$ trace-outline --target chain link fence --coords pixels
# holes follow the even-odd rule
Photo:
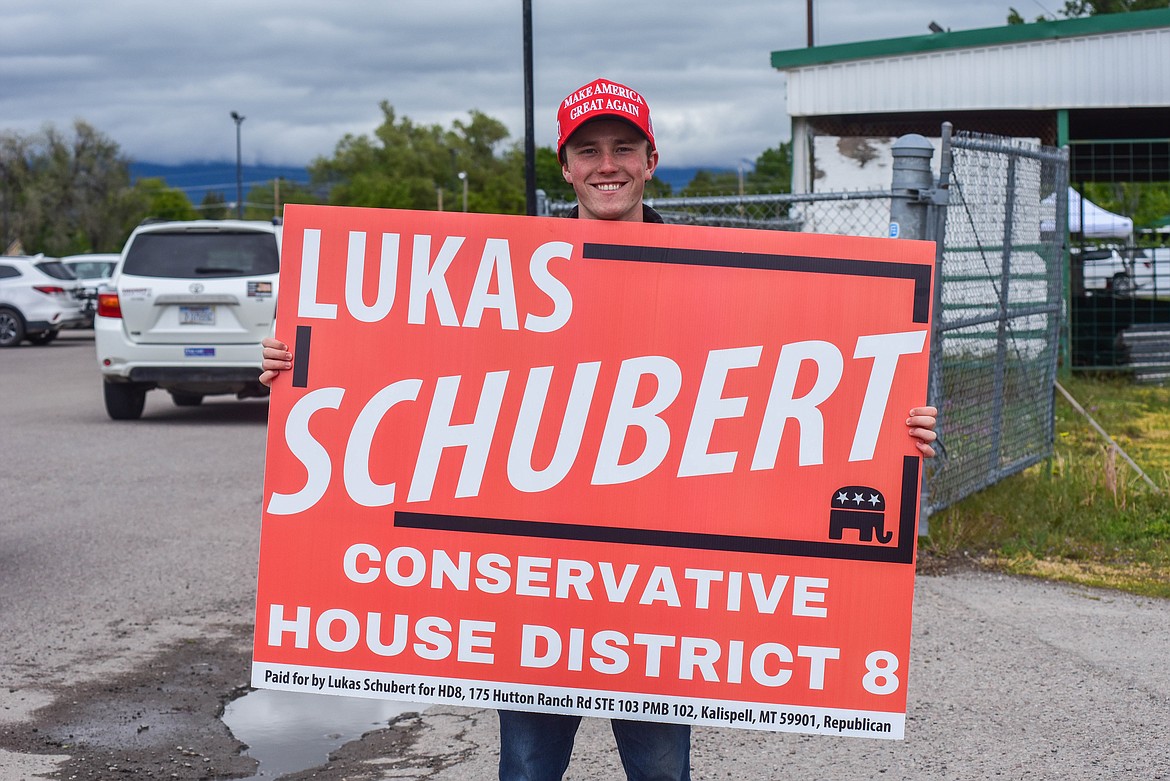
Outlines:
[[[921,192],[883,191],[661,198],[646,201],[670,223],[881,237],[889,236],[892,204],[897,197],[916,200],[926,211],[927,238],[938,242],[929,398],[939,409],[940,456],[927,462],[920,532],[926,533],[928,515],[1049,456],[1053,447],[1055,386],[1063,305],[1068,169],[1067,153],[1031,140],[962,133],[950,137],[949,126],[943,126],[940,175],[934,187]],[[573,203],[548,203],[548,214],[565,215]]]
[[[660,213],[667,223],[863,236],[884,237],[888,233],[891,192],[887,190],[812,194],[775,194],[697,197],[674,197],[647,199],[646,203]],[[570,202],[550,202],[547,211],[553,216],[564,216],[575,206]]]
[[[1068,166],[1067,152],[1022,139],[958,133],[952,141],[948,204],[939,208],[940,277],[936,289],[931,395],[940,410],[939,429],[943,445],[941,457],[928,464],[924,515],[947,506],[1051,455],[1053,445],[1054,397],[1062,321]]]

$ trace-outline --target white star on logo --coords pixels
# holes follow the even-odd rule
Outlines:
[[[836,500],[844,505],[849,499],[848,494],[843,491],[837,495]]]
[[[877,494],[872,494],[869,500],[870,504],[874,506],[879,505],[880,500]]]
[[[860,493],[856,493],[854,496],[854,502],[858,505],[862,504],[863,499],[862,495]]]

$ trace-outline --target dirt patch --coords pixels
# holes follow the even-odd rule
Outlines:
[[[247,684],[251,661],[251,635],[246,628],[216,632],[216,637],[176,642],[136,671],[78,685],[46,689],[55,698],[52,704],[35,711],[27,722],[0,724],[0,748],[17,754],[67,757],[49,777],[74,781],[106,781],[119,778],[147,778],[212,781],[253,777],[259,769],[256,761],[243,753],[247,747],[235,738],[221,720],[226,704],[251,690]],[[418,714],[407,713],[386,728],[373,731],[337,749],[322,766],[280,776],[287,781],[372,781],[383,778],[387,767],[411,767],[413,777],[422,778],[451,764],[451,758],[412,756],[411,749],[423,725]]]
[[[224,704],[245,691],[250,663],[250,636],[239,633],[211,640],[187,640],[170,647],[137,671],[75,686],[56,688],[54,704],[37,711],[30,722],[0,726],[0,748],[23,754],[68,755],[55,777],[80,781],[107,781],[112,778],[224,779],[248,777],[256,771],[256,762],[242,753],[244,748],[220,720]]]
[[[917,552],[916,567],[916,575],[939,576],[987,569],[986,564],[966,552],[943,554],[919,548]]]
[[[429,767],[419,767],[418,762],[406,759],[418,736],[424,728],[418,713],[409,713],[395,719],[388,728],[376,730],[365,734],[358,740],[349,742],[330,754],[329,761],[322,766],[281,776],[282,781],[381,781],[386,778],[388,770],[410,768],[411,775],[402,777],[425,778],[433,771],[445,768],[446,764],[435,758],[428,758]]]

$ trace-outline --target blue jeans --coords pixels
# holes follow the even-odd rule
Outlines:
[[[579,716],[499,710],[501,736],[499,776],[501,781],[559,781],[568,767],[576,733],[581,721]],[[690,781],[690,729],[689,725],[620,720],[614,719],[611,724],[621,761],[629,781]]]

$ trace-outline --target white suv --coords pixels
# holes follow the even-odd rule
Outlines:
[[[71,271],[54,258],[15,256],[0,256],[0,347],[18,346],[24,339],[35,344],[46,344],[56,338],[60,328],[82,327],[86,319],[79,293],[80,288]]]
[[[266,222],[221,221],[153,222],[136,227],[124,246],[109,289],[100,292],[94,326],[97,360],[102,373],[106,410],[113,420],[137,419],[142,415],[146,392],[157,387],[168,391],[177,406],[199,405],[207,394],[234,394],[241,398],[267,395],[268,389],[259,383],[262,338],[274,332],[279,262],[280,227]]]
[[[61,257],[60,261],[73,273],[81,286],[80,296],[87,318],[84,327],[92,327],[96,308],[97,293],[110,284],[113,270],[120,256],[116,254],[98,254],[92,253]]]

